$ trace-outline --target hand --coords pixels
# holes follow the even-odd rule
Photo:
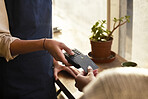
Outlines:
[[[54,74],[55,80],[58,80],[58,73],[63,70],[68,72],[69,73],[74,77],[76,77],[75,73],[68,67],[60,65],[54,58]]]
[[[98,74],[98,70],[94,70],[93,72],[93,70],[89,65],[88,67],[88,72],[86,76],[84,76],[84,71],[81,71],[81,72],[78,70],[74,68],[71,68],[76,75],[77,75],[75,79],[76,82],[75,85],[78,89],[79,91],[83,91],[81,90],[91,81],[97,78],[94,77]]]
[[[74,54],[71,49],[67,47],[64,43],[56,41],[57,40],[47,39],[46,40],[44,46],[46,50],[48,50],[50,53],[55,59],[55,60],[63,62],[65,65],[69,66],[70,65],[67,60],[66,60],[64,55],[62,51],[63,50],[65,50],[68,54],[73,55],[74,55]]]

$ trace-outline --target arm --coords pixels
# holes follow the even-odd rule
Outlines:
[[[19,38],[12,37],[11,34],[10,36],[8,21],[7,15],[5,7],[4,0],[0,0],[0,57],[5,57],[7,61],[12,59],[15,57],[11,55],[10,48],[10,44],[15,40]]]
[[[62,43],[51,39],[46,39],[44,42],[44,39],[34,40],[21,40],[18,38],[12,37],[9,31],[9,28],[7,15],[5,7],[4,0],[0,0],[0,10],[2,13],[1,15],[0,13],[0,18],[1,22],[0,23],[0,55],[1,57],[5,57],[7,61],[8,61],[14,58],[13,56],[20,54],[24,54],[27,53],[41,50],[45,50],[46,49],[55,59],[63,62],[64,64],[69,65],[62,52],[62,50],[64,50],[68,53],[72,55],[73,55],[72,50],[66,46],[66,45]]]
[[[72,55],[74,54],[71,49],[67,47],[64,43],[56,41],[57,40],[47,39],[40,39],[38,40],[16,40],[11,43],[10,46],[11,53],[12,55],[23,54],[36,51],[43,50],[47,50],[55,59],[55,60],[63,62],[66,65],[70,65],[65,58],[64,54],[63,54],[62,50],[64,50],[68,53]]]

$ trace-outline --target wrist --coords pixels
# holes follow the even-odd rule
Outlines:
[[[48,50],[49,51],[52,47],[52,39],[44,38],[42,40],[41,38],[42,45],[41,43],[41,48],[44,50]]]
[[[42,43],[43,50],[46,50],[46,44],[45,46],[46,40],[48,38],[44,38],[43,41],[43,45]]]
[[[47,44],[49,40],[50,39],[44,38],[42,39],[41,40],[41,45],[40,45],[43,51],[44,50],[48,50],[48,48]]]

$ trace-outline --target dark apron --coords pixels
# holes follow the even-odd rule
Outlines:
[[[31,53],[30,53],[17,56],[15,59],[8,62],[6,62],[4,58],[0,58],[0,67],[1,71],[0,75],[1,83],[1,93],[3,94],[2,99],[55,99],[56,97],[56,93],[54,83],[53,70],[52,65],[53,67],[53,60],[52,56],[47,52],[49,51],[39,51]],[[52,38],[52,0],[5,0],[6,7],[9,21],[10,33],[11,31],[12,36],[17,37],[18,37],[23,40],[30,40],[44,38]]]

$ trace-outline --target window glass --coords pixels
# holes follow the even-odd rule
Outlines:
[[[85,54],[87,54],[90,50],[90,46],[89,37],[91,34],[91,28],[92,26],[97,20],[102,19],[106,19],[107,11],[107,0],[53,0],[53,27],[58,27],[63,30],[61,32],[63,33],[54,33],[55,37],[53,38],[56,39],[60,40],[70,47],[72,48],[76,48],[83,52]]]

